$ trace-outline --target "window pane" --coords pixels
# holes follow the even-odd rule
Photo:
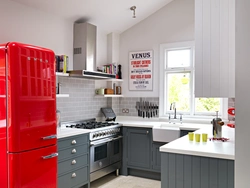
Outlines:
[[[167,68],[180,67],[189,67],[190,65],[190,51],[192,50],[188,49],[183,49],[185,50],[180,50],[168,51],[167,54]]]
[[[211,112],[220,111],[220,98],[195,98],[195,112]],[[216,114],[215,112],[214,114]]]
[[[168,73],[167,76],[167,95],[168,97],[167,102],[167,106],[166,107],[168,112],[170,109],[170,104],[174,102],[175,102],[177,111],[189,112],[190,110],[190,73]]]

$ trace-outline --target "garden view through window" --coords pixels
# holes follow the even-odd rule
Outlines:
[[[177,113],[191,115],[215,115],[215,111],[221,111],[221,98],[195,98],[194,93],[194,70],[195,72],[194,65],[194,51],[193,47],[179,47],[181,48],[169,49],[165,49],[165,60],[164,64],[165,70],[165,85],[164,83],[165,89],[165,100],[164,108],[165,114],[171,113],[170,108],[171,104],[174,103],[177,111]]]

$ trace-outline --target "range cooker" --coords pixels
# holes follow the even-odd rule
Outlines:
[[[112,172],[116,171],[117,176],[119,173],[119,169],[121,168],[122,148],[122,129],[120,124],[116,122],[98,122],[94,119],[82,120],[79,121],[65,122],[61,124],[67,128],[82,129],[88,129],[91,131],[89,135],[90,145],[90,180],[91,182],[95,180]]]

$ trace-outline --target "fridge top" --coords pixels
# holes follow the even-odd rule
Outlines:
[[[55,56],[52,50],[31,45],[14,42],[5,43],[5,48],[0,44],[0,97],[0,104],[0,120],[6,119],[7,135],[7,150],[12,153],[35,149],[56,144],[56,92],[55,63]]]

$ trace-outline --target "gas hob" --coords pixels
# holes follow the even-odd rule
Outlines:
[[[66,122],[62,123],[63,126],[70,129],[70,128],[77,129],[87,129],[91,131],[90,134],[90,141],[98,140],[104,138],[111,137],[111,136],[113,137],[121,135],[121,128],[120,130],[121,125],[119,123],[115,122],[98,122],[94,119],[88,119],[90,120],[85,120]]]

